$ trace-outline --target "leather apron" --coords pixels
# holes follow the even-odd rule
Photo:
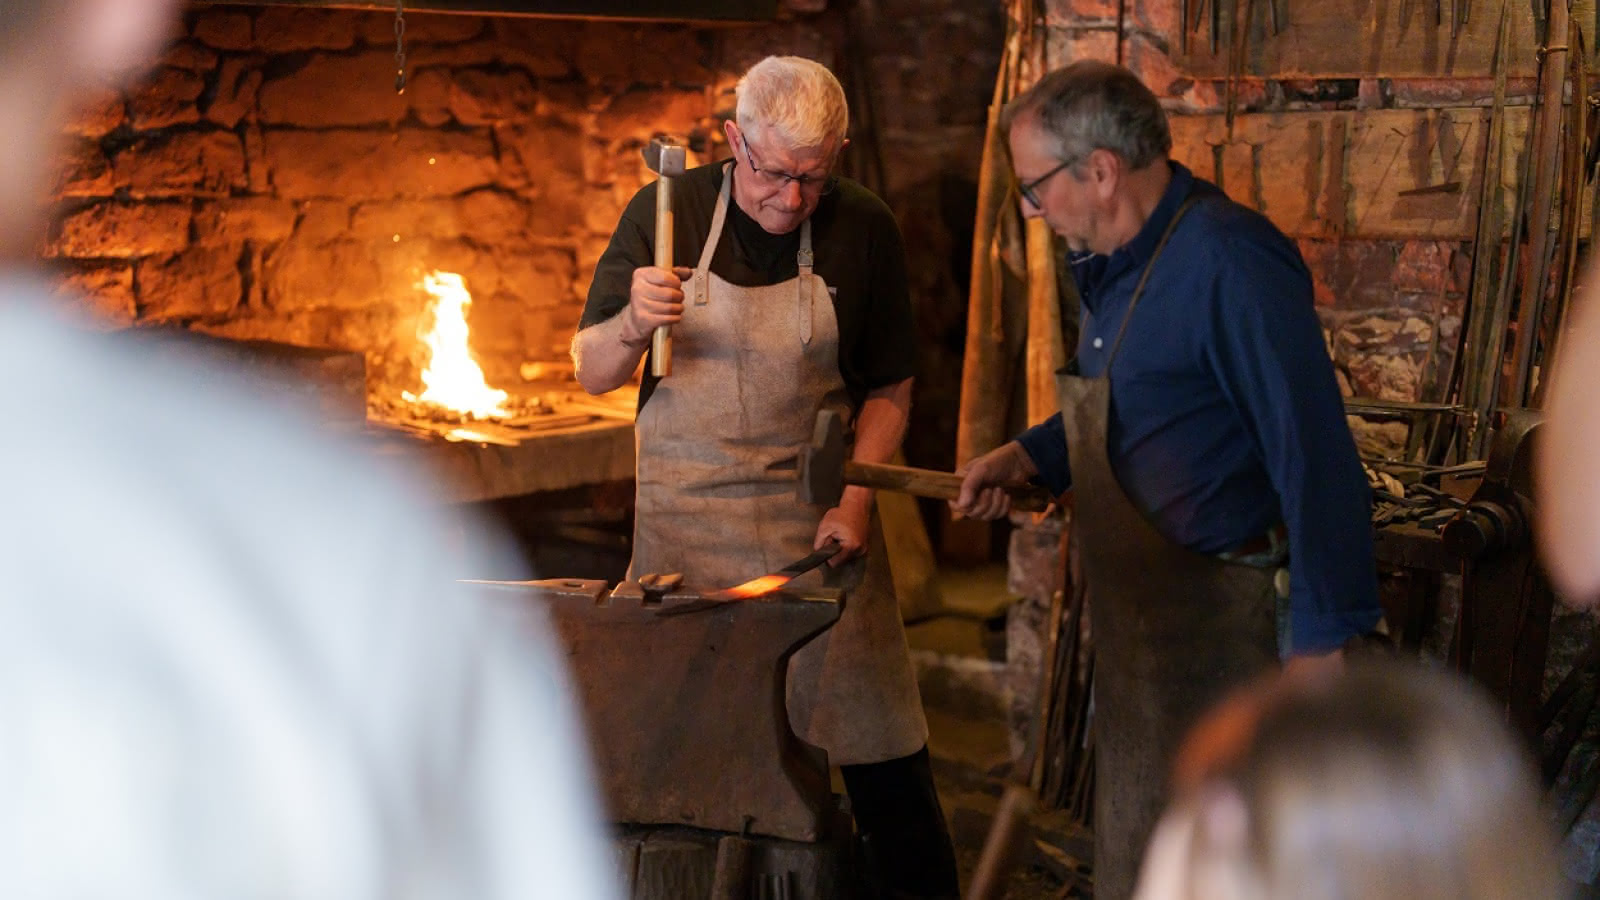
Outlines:
[[[1075,498],[1082,571],[1089,599],[1095,661],[1093,696],[1095,725],[1094,883],[1096,900],[1123,900],[1132,894],[1141,859],[1165,802],[1175,753],[1188,728],[1222,695],[1277,666],[1274,571],[1197,553],[1167,540],[1128,498],[1113,469],[1107,452],[1112,363],[1153,268],[1192,199],[1178,211],[1144,269],[1114,342],[1102,377],[1086,378],[1062,372],[1057,379]]]
[[[688,283],[683,318],[673,329],[673,372],[657,384],[636,422],[637,492],[633,553],[629,574],[680,572],[697,588],[723,588],[775,570],[811,552],[823,510],[797,502],[792,468],[774,470],[772,464],[790,460],[809,441],[818,411],[832,408],[848,422],[851,404],[838,364],[839,333],[829,286],[813,270],[810,219],[801,225],[797,278],[771,286],[739,287],[711,273],[710,266],[725,225],[733,173],[726,167],[708,240]],[[867,557],[833,571],[825,567],[791,583],[798,590],[841,582],[850,589],[839,622],[791,656],[787,682],[788,713],[797,736],[827,751],[832,765],[879,762],[912,754],[926,743],[927,731],[879,526],[874,518]]]

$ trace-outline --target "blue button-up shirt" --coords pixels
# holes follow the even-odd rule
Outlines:
[[[1348,426],[1314,306],[1310,276],[1295,245],[1264,217],[1229,200],[1220,190],[1174,162],[1170,186],[1137,237],[1108,256],[1095,255],[1072,267],[1082,301],[1077,367],[1083,377],[1103,376],[1137,282],[1171,219],[1192,191],[1200,196],[1177,225],[1151,274],[1112,364],[1108,454],[1125,492],[1167,538],[1199,553],[1218,554],[1260,538],[1281,521],[1287,527],[1291,584],[1290,616],[1293,653],[1325,652],[1374,627],[1379,615],[1368,487]],[[1039,481],[1058,493],[1070,487],[1070,467],[1059,413],[1017,438],[1040,469]]]

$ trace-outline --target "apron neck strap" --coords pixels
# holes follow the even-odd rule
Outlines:
[[[707,287],[710,266],[724,229],[731,196],[734,162],[730,160],[723,167],[723,177],[708,237],[696,266],[695,277],[695,303],[703,306],[708,300]],[[796,260],[802,286],[812,273],[814,264],[811,220],[809,216],[801,225],[800,243]]]
[[[733,162],[724,164],[722,182],[708,237],[696,266],[696,274],[702,282],[709,269],[715,251],[718,245],[725,224],[731,189],[733,175],[732,170]]]
[[[1134,291],[1127,310],[1124,315],[1106,361],[1105,372],[1109,375],[1112,362],[1115,358],[1124,336],[1130,319],[1144,292],[1147,282],[1156,263],[1165,248],[1178,223],[1199,198],[1198,194],[1192,193],[1184,201],[1168,223],[1141,274]]]

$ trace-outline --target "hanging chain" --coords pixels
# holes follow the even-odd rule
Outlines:
[[[404,36],[406,27],[404,13],[404,0],[396,0],[396,14],[394,23],[396,72],[395,89],[398,94],[403,94],[406,84],[406,77],[405,73],[406,57],[404,42]]]

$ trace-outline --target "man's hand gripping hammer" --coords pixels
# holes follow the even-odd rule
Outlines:
[[[675,177],[685,173],[685,147],[660,139],[653,139],[643,150],[644,161],[649,168],[658,174],[655,235],[654,266],[671,271],[673,267],[673,245],[674,223],[672,208],[672,184]],[[670,327],[664,325],[656,328],[652,334],[651,353],[651,374],[659,378],[671,373],[671,348]]]

